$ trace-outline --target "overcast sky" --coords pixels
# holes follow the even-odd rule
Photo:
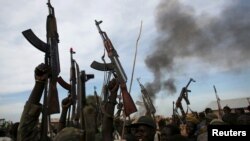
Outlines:
[[[249,96],[250,85],[250,59],[249,55],[250,33],[250,2],[246,0],[218,0],[214,1],[194,0],[118,0],[79,0],[69,1],[51,0],[51,4],[55,9],[55,15],[57,19],[57,25],[60,42],[59,49],[61,71],[60,75],[68,82],[70,71],[70,54],[68,50],[72,47],[77,53],[73,56],[82,70],[95,75],[95,79],[88,81],[86,93],[92,95],[95,85],[100,95],[104,73],[90,68],[90,64],[95,60],[100,62],[104,51],[103,43],[96,28],[94,20],[103,20],[101,28],[106,31],[118,53],[121,62],[129,79],[126,85],[129,87],[136,42],[139,33],[141,21],[143,22],[141,37],[139,41],[135,71],[131,94],[135,102],[141,96],[139,86],[135,78],[141,77],[141,83],[149,88],[157,110],[157,114],[168,116],[172,115],[172,101],[176,101],[182,88],[187,84],[190,78],[194,78],[196,82],[190,84],[190,90],[189,97],[192,110],[203,111],[208,103],[215,100],[213,85],[215,85],[221,100]],[[8,120],[19,121],[22,110],[34,84],[34,68],[44,60],[44,54],[32,46],[23,36],[21,32],[31,28],[40,39],[46,42],[46,18],[48,14],[47,1],[35,0],[2,1],[0,13],[0,64],[1,68],[0,73],[0,117]],[[67,91],[58,86],[60,100],[67,95]]]

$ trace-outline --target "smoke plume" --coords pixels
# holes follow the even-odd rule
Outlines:
[[[210,66],[219,70],[240,70],[250,66],[250,46],[250,1],[242,0],[233,1],[235,0],[228,1],[221,11],[219,15],[212,17],[209,14],[203,13],[199,16],[192,7],[179,3],[178,0],[162,0],[160,4],[157,6],[156,13],[156,24],[158,32],[158,36],[153,47],[155,50],[147,56],[145,63],[152,73],[153,71],[154,78],[153,82],[147,83],[147,88],[153,96],[160,91],[164,91],[169,94],[173,94],[176,92],[175,79],[174,75],[176,71],[180,72],[178,68],[182,63],[182,68],[189,67],[186,65],[193,65],[182,62],[187,62],[191,58],[198,60],[207,67],[206,70],[210,71]],[[180,71],[184,74],[185,70]]]

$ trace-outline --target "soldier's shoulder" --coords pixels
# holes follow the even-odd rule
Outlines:
[[[75,141],[79,141],[79,138],[80,140],[83,136],[82,137],[83,133],[83,130],[77,129],[79,128],[70,127],[66,127],[60,131],[56,136],[54,139],[54,141],[69,141],[67,140]]]

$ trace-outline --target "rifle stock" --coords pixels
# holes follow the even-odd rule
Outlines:
[[[48,114],[60,113],[59,99],[58,95],[57,86],[57,80],[51,79],[50,80],[49,84],[48,99]]]
[[[125,115],[128,116],[133,113],[137,111],[137,109],[132,98],[130,94],[128,93],[126,84],[125,83],[121,83],[120,86],[122,94],[123,99],[124,111]]]

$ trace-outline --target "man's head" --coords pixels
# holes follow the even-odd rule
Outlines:
[[[237,124],[242,125],[250,125],[250,115],[248,115],[242,114],[244,115],[240,115],[237,119]]]
[[[161,132],[161,136],[159,137],[161,137],[161,141],[166,141],[171,137],[175,135],[180,134],[180,131],[179,127],[173,124],[169,124],[165,126],[159,131]]]
[[[206,108],[205,110],[205,114],[212,113],[213,112],[211,108]]]
[[[201,120],[205,119],[205,113],[203,112],[201,112],[198,114],[199,120]]]
[[[206,118],[206,123],[208,124],[214,119],[218,119],[218,116],[217,115],[213,113],[208,113],[210,114],[207,114],[205,118]]]
[[[132,124],[132,128],[136,129],[135,130],[135,134],[134,132],[137,141],[152,141],[154,140],[154,136],[156,131],[156,124],[152,118],[153,117],[147,116],[141,116],[136,122]]]
[[[236,114],[240,115],[245,114],[245,112],[244,108],[236,108],[235,111]]]
[[[229,106],[225,106],[223,109],[223,112],[226,113],[230,113],[231,112],[231,108]]]
[[[164,127],[166,126],[166,120],[165,119],[161,119],[158,121],[158,125],[160,130]]]

